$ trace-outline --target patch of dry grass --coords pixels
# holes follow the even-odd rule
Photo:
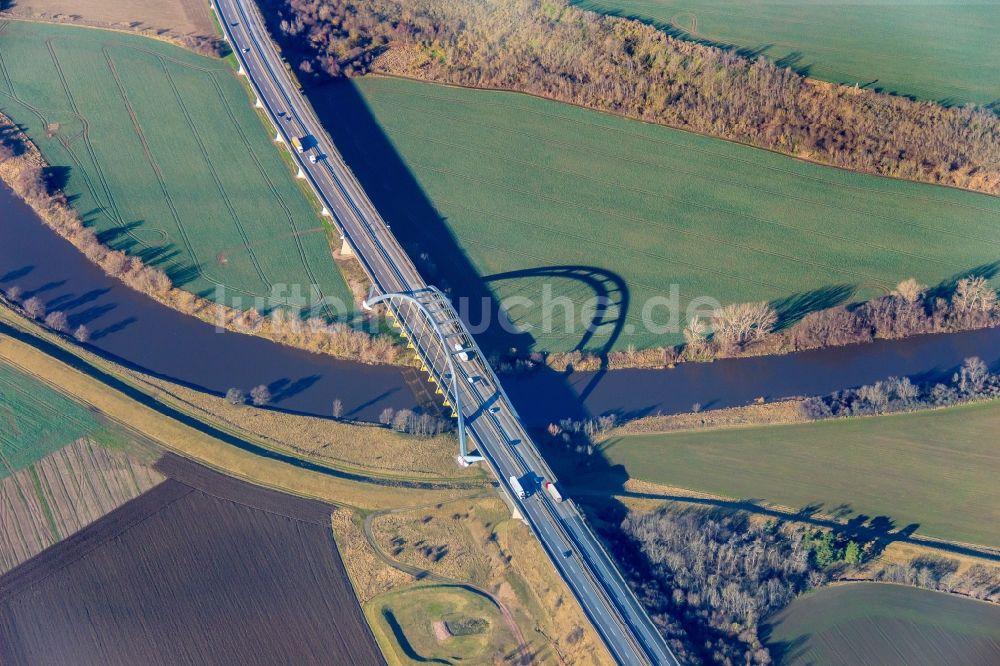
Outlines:
[[[252,433],[281,448],[341,467],[414,477],[471,479],[483,476],[476,467],[461,468],[456,465],[457,443],[450,435],[427,438],[403,435],[390,429],[366,424],[353,424],[315,417],[289,414],[273,410],[257,409],[247,405],[233,405],[222,398],[204,393],[137,372],[124,370],[135,378],[179,400],[215,420],[219,420],[235,428]]]
[[[338,547],[359,601],[363,605],[373,598],[387,591],[400,588],[414,582],[414,577],[390,566],[377,557],[366,540],[361,527],[361,519],[356,512],[338,507],[332,514],[332,527]]]
[[[628,434],[641,434],[685,430],[711,429],[752,425],[771,425],[807,422],[800,410],[801,400],[792,399],[768,403],[762,403],[729,408],[669,415],[661,415],[645,417],[631,421],[610,431],[601,437],[601,441]]]
[[[469,582],[491,593],[508,609],[519,626],[526,629],[524,636],[536,663],[603,664],[612,662],[581,609],[564,583],[554,574],[552,566],[539,544],[521,521],[512,519],[509,508],[500,498],[489,496],[463,499],[428,507],[380,515],[373,520],[373,534],[384,552],[395,559],[457,581]]]

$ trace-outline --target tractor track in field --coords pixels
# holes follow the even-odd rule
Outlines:
[[[235,115],[216,76],[220,73],[232,74],[230,68],[214,68],[202,67],[147,49],[132,45],[121,44],[123,46],[158,58],[162,62],[170,62],[191,70],[206,74],[215,88],[232,126],[239,135],[250,157],[288,221],[291,232],[303,265],[310,280],[320,291],[320,296],[324,298],[324,308],[329,315],[330,310],[325,301],[325,297],[309,261],[299,236],[308,232],[298,230],[294,223],[294,217],[255,152],[244,130]],[[257,295],[247,290],[240,290],[251,295]],[[174,93],[178,95],[175,87]]]
[[[743,164],[754,170],[762,170],[819,183],[832,188],[879,193],[916,201],[922,201],[993,214],[995,210],[956,201],[944,201],[923,195],[901,193],[882,188],[834,182],[820,176],[815,176],[780,167],[760,163],[753,160],[662,138],[653,138],[635,131],[619,127],[613,127],[557,113],[551,113],[535,109],[507,104],[501,101],[495,103],[495,107],[503,107],[516,110],[518,114],[551,118],[567,123],[637,138],[647,143],[662,145],[705,155],[714,159]],[[538,94],[524,93],[496,88],[485,88],[447,84],[430,84],[450,88],[484,91],[541,100],[624,120],[630,120],[642,125],[667,128],[691,136],[717,140],[726,143],[791,159],[816,167],[827,167],[843,172],[896,182],[932,186],[933,184],[865,173],[825,163],[803,159],[784,153],[669,125],[639,120],[611,112],[599,111],[577,104],[556,101]],[[417,92],[399,93],[381,90],[376,95],[429,99],[449,105],[476,106],[472,101]],[[384,79],[407,81],[428,84],[423,80],[404,76],[380,75]],[[941,186],[947,189],[995,198],[991,195],[971,190]]]
[[[301,235],[308,232],[300,231],[296,228],[293,215],[254,150],[243,128],[238,121],[214,73],[210,77],[233,128],[234,127],[250,157],[265,183],[285,215],[304,268],[311,282],[317,286],[320,294],[323,298],[324,308],[329,316],[331,310],[326,302],[326,298],[309,262],[303,245],[301,241]]]
[[[1000,246],[1000,239],[964,234],[952,229],[939,228],[865,210],[797,196],[748,184],[734,179],[716,179],[698,172],[670,165],[668,170],[686,175],[711,184],[725,183],[752,192],[770,195],[783,200],[793,201],[843,212],[854,213],[907,228],[921,229],[930,232]],[[509,135],[525,137],[533,142],[562,147],[572,150],[578,149],[575,144],[527,132],[475,120],[470,121],[445,114],[438,115],[465,124],[499,131]],[[601,179],[576,172],[558,169],[545,165],[515,160],[492,153],[477,151],[462,144],[451,143],[406,130],[395,129],[395,133],[407,135],[422,141],[453,147],[507,161],[542,167],[548,171],[555,171],[604,183]],[[599,155],[628,164],[662,170],[665,165],[637,158],[627,157],[609,151],[587,150],[588,155]],[[614,185],[659,198],[665,198],[693,205],[699,205],[693,202],[638,188]],[[424,113],[421,109],[394,103],[394,107],[419,114]],[[765,223],[783,225],[765,218],[751,217]],[[742,215],[725,209],[717,209],[725,214]],[[877,249],[892,249],[873,246]],[[792,229],[803,230],[790,225]]]
[[[70,87],[66,76],[53,47],[52,40],[46,40],[46,46],[72,112],[83,123],[81,132],[85,149],[95,170],[96,176],[104,192],[106,204],[101,206],[109,219],[130,238],[141,245],[146,245],[128,227],[113,195],[112,189],[106,175],[100,165],[97,154],[90,136],[90,125],[84,114],[80,110]],[[82,163],[68,141],[59,141],[84,173],[84,177],[90,190],[96,202],[101,205],[101,200]]]
[[[264,285],[270,287],[272,284],[265,274],[258,258],[253,249],[246,231],[241,222],[233,204],[225,189],[217,171],[212,163],[203,139],[186,106],[166,65],[162,60],[158,60],[169,86],[195,140],[204,161],[211,175],[219,194],[227,209],[242,240],[255,271]]]
[[[742,213],[706,203],[702,203],[617,182],[612,182],[583,173],[540,164],[535,162],[499,156],[494,152],[473,149],[463,145],[431,138],[404,130],[396,130],[395,133],[408,135],[425,142],[454,148],[506,163],[536,168],[541,171],[562,174],[577,179],[587,180],[616,189],[629,191],[658,200],[667,200],[675,203],[705,210],[740,219],[747,219],[767,225],[850,244],[865,246],[875,250],[935,263],[948,267],[949,263],[943,260],[925,256],[902,250],[812,229],[800,227],[755,215]],[[783,199],[818,205],[824,204],[744,185],[738,185],[753,192],[761,192],[779,197]],[[989,239],[967,238],[1000,245],[1000,241]],[[847,209],[828,204],[832,209],[840,211],[847,211]],[[739,184],[730,181],[734,186]],[[708,177],[700,177],[707,181]]]
[[[107,47],[103,47],[102,51],[119,93],[133,124],[134,129],[139,138],[148,162],[153,169],[156,179],[176,225],[181,238],[193,262],[192,268],[202,278],[212,281],[213,277],[204,270],[181,220],[175,204],[169,192],[160,169],[154,157],[137,117],[136,113],[129,100],[123,82],[118,73]],[[214,280],[217,284],[224,284],[223,280]]]
[[[804,260],[794,256],[775,251],[757,248],[721,238],[711,236],[673,225],[655,222],[639,216],[627,215],[603,208],[584,205],[573,201],[545,194],[535,193],[519,188],[505,186],[506,190],[533,197],[548,200],[567,208],[573,208],[627,221],[670,230],[678,234],[746,251],[789,261],[797,264],[825,269],[837,274],[849,275],[862,278],[862,282],[878,285],[888,289],[879,279],[862,272],[846,270],[818,262]],[[472,177],[464,173],[425,164],[414,162],[414,166],[426,168],[430,171],[453,178],[482,183],[498,182],[492,179]]]

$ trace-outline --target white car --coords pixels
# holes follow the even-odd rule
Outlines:
[[[309,160],[312,164],[316,164],[317,162],[317,157],[314,153],[309,155]]]

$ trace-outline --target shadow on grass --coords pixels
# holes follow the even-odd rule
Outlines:
[[[390,629],[396,642],[403,651],[406,657],[411,660],[420,663],[452,664],[447,660],[436,658],[426,658],[419,655],[415,650],[406,637],[404,632],[395,615],[389,608],[383,608],[381,612],[383,617]]]

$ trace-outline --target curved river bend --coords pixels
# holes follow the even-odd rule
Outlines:
[[[41,222],[27,206],[0,185],[0,288],[21,287],[25,297],[38,296],[50,310],[64,310],[72,327],[85,323],[92,332],[91,348],[110,359],[181,384],[222,395],[230,386],[244,389],[266,383],[272,391],[274,407],[293,412],[329,417],[334,398],[343,400],[345,416],[373,421],[384,408],[412,408],[418,405],[417,395],[426,395],[426,385],[416,371],[348,362],[279,345],[261,338],[217,330],[212,325],[174,311],[112,279]],[[894,374],[929,379],[950,375],[965,357],[977,355],[995,368],[1000,362],[1000,328],[812,351],[783,356],[682,364],[673,370],[623,370],[606,373],[559,373],[544,371],[505,379],[505,386],[527,423],[539,427],[559,419],[615,412],[625,416],[686,411],[696,402],[706,409],[746,404],[761,396],[767,399],[818,394],[867,383]]]

